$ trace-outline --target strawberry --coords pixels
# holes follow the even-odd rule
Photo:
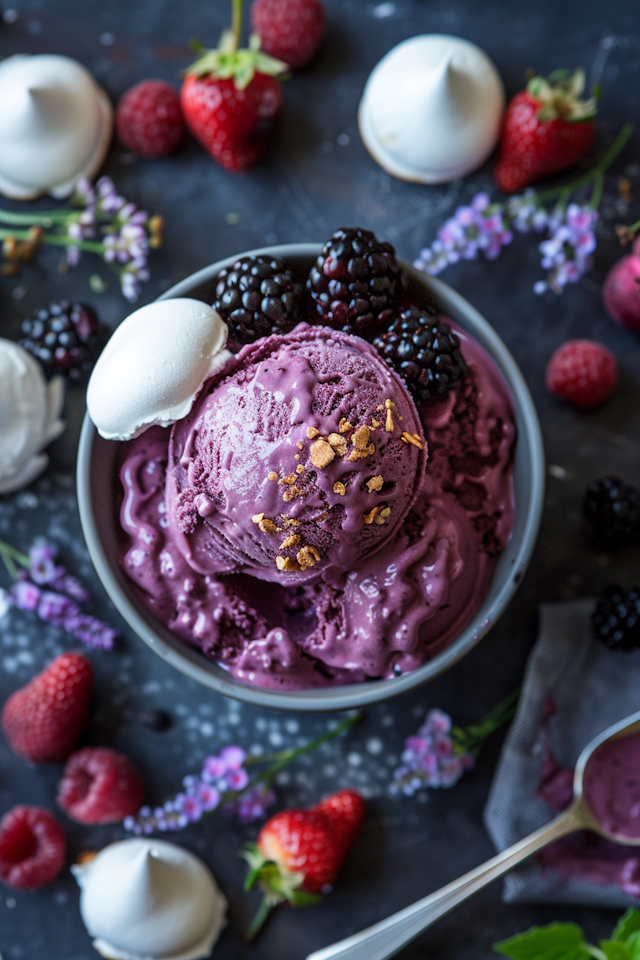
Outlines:
[[[32,763],[49,763],[62,761],[68,756],[84,730],[89,710],[92,685],[92,674],[90,662],[82,655],[71,652],[60,655],[43,671],[24,687],[14,692],[4,704],[1,720],[3,731],[10,746],[15,753]]]
[[[495,182],[504,192],[513,193],[540,179],[573,166],[591,147],[595,133],[594,116],[597,108],[594,97],[588,100],[580,99],[585,85],[584,71],[578,69],[572,74],[564,70],[558,70],[548,78],[535,77],[530,80],[526,89],[517,94],[508,104],[503,125],[498,161],[494,173]]]
[[[279,903],[287,901],[295,906],[309,905],[318,901],[322,892],[326,892],[337,875],[361,827],[365,813],[364,800],[353,790],[340,790],[312,808],[284,810],[270,818],[261,829],[256,844],[248,846],[244,854],[250,867],[245,883],[245,889],[250,889],[257,881],[264,891],[263,903],[248,932],[247,939],[252,939],[265,921],[271,909]]]
[[[252,35],[248,49],[238,49],[240,30],[240,3],[234,0],[234,29],[224,32],[217,49],[206,50],[198,45],[199,59],[187,70],[180,94],[182,110],[186,121],[192,132],[214,159],[227,169],[236,172],[246,170],[257,163],[265,151],[282,102],[281,86],[276,76],[287,69],[286,64],[260,52],[260,37]]]

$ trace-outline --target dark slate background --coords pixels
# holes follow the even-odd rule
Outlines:
[[[449,269],[443,277],[484,313],[510,347],[529,384],[542,421],[550,470],[542,531],[531,567],[508,611],[473,653],[423,690],[368,710],[364,721],[348,738],[288,770],[278,786],[282,804],[311,803],[338,785],[357,785],[370,799],[367,825],[331,896],[312,910],[281,910],[256,946],[246,947],[241,938],[258,899],[241,891],[240,843],[256,834],[216,814],[176,837],[208,861],[231,903],[229,924],[214,952],[222,960],[303,960],[308,952],[363,927],[451,880],[494,853],[480,820],[500,746],[498,735],[489,742],[476,767],[453,791],[393,800],[385,792],[406,736],[417,728],[428,707],[441,706],[463,725],[480,716],[520,681],[536,631],[538,602],[591,595],[614,579],[630,586],[640,579],[640,550],[605,556],[591,543],[580,517],[581,492],[587,481],[611,471],[637,482],[640,447],[640,338],[611,325],[600,304],[600,284],[608,267],[620,254],[612,224],[639,218],[640,202],[627,209],[618,196],[616,179],[625,173],[640,191],[640,137],[638,132],[607,181],[596,269],[560,298],[533,295],[531,286],[541,275],[535,241],[520,236],[495,264],[467,263]],[[511,95],[521,88],[526,67],[542,72],[582,65],[603,88],[598,146],[609,144],[624,121],[640,119],[640,49],[637,0],[561,0],[486,0],[395,0],[383,3],[327,0],[331,26],[323,50],[311,68],[286,83],[283,119],[267,160],[255,172],[235,177],[217,166],[192,139],[174,157],[143,162],[114,143],[105,168],[126,198],[166,218],[166,245],[152,257],[152,281],[143,289],[140,306],[198,268],[223,257],[268,243],[324,240],[340,225],[363,225],[393,242],[404,259],[412,260],[456,206],[490,184],[491,163],[463,181],[432,188],[392,180],[370,160],[358,136],[355,111],[368,73],[393,44],[420,32],[452,33],[476,42],[494,59]],[[86,743],[112,745],[130,754],[144,772],[152,804],[176,791],[184,774],[197,771],[203,757],[228,742],[271,749],[297,742],[323,730],[328,718],[295,716],[250,708],[222,700],[173,671],[121,625],[125,637],[114,654],[95,653],[96,704]],[[175,82],[190,60],[188,41],[195,36],[212,46],[227,21],[227,3],[159,0],[19,0],[15,22],[0,24],[0,57],[19,52],[69,54],[92,70],[114,101],[133,83],[150,76]],[[102,616],[120,622],[91,569],[77,516],[73,472],[84,403],[81,389],[71,388],[66,403],[67,432],[51,448],[51,468],[30,490],[0,499],[0,536],[24,547],[35,534],[55,538],[68,565],[92,584]],[[499,882],[462,906],[402,953],[403,960],[489,958],[492,943],[536,923],[575,919],[594,940],[609,933],[616,917],[608,911],[502,905]],[[78,914],[76,884],[66,870],[55,883],[33,894],[0,891],[0,949],[5,960],[48,956],[49,960],[88,960],[95,956]],[[57,272],[59,253],[48,248],[17,278],[0,277],[0,335],[17,338],[20,320],[50,300],[67,296],[92,301],[112,327],[130,311],[106,265],[88,258],[65,278]],[[543,369],[553,349],[572,336],[604,342],[619,358],[622,382],[614,398],[600,410],[581,415],[546,394]],[[69,646],[63,634],[15,611],[0,622],[0,700]],[[27,766],[0,744],[0,814],[18,802],[53,805],[59,768]],[[71,857],[123,836],[121,828],[83,828],[65,821]],[[168,732],[154,733],[139,726],[137,714],[150,706],[170,710],[175,722]],[[110,286],[102,296],[91,292],[87,278],[98,271]]]

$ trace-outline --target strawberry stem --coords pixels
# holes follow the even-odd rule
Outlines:
[[[241,35],[242,13],[242,0],[232,0],[232,18],[231,29],[234,40],[234,50],[239,49]]]
[[[257,912],[254,917],[245,935],[245,941],[250,942],[255,938],[264,925],[272,910],[274,905],[270,903],[267,897],[264,897]]]
[[[471,753],[477,754],[482,744],[488,736],[511,719],[515,713],[520,693],[520,686],[508,695],[478,721],[463,728],[455,726],[451,731],[456,753],[462,754]]]

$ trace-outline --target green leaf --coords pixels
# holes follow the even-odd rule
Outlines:
[[[625,939],[625,946],[631,959],[632,960],[640,960],[640,930],[637,930]]]
[[[577,925],[569,923],[553,923],[545,927],[534,927],[523,933],[493,945],[495,950],[514,960],[564,960],[575,955],[575,960],[587,960],[589,954],[585,946],[582,929]]]
[[[294,891],[289,899],[293,906],[298,907],[314,905],[322,900],[322,895],[309,893],[303,890]]]
[[[634,908],[629,908],[619,920],[611,936],[611,940],[625,941],[634,933],[640,930],[640,912]]]
[[[626,945],[622,942],[618,940],[607,940],[605,941],[600,941],[599,945],[607,960],[632,960],[631,955]]]

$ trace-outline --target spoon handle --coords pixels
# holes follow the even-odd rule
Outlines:
[[[536,851],[553,841],[582,827],[584,823],[579,804],[575,802],[568,810],[549,823],[478,867],[437,891],[386,919],[360,932],[309,955],[305,960],[387,960],[443,915],[474,893],[518,864]]]

